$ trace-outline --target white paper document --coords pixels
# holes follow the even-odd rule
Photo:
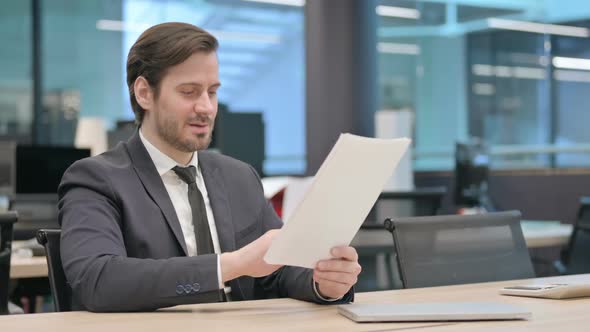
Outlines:
[[[275,238],[264,258],[267,263],[313,268],[319,260],[331,258],[330,249],[336,246],[349,245],[377,199],[387,181],[392,175],[397,165],[411,143],[409,138],[389,139],[381,139],[361,137],[350,134],[342,134],[321,166],[305,196],[281,231]]]

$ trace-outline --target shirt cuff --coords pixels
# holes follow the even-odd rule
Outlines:
[[[321,295],[318,289],[317,288],[317,284],[316,282],[312,280],[313,285],[313,289],[317,297],[322,300],[328,302],[333,302],[338,301],[342,299],[342,297],[338,298],[327,298]]]
[[[224,289],[225,286],[222,280],[221,266],[220,263],[220,256],[218,253],[217,258],[217,272],[219,289]]]

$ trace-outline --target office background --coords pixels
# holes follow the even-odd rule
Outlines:
[[[264,176],[313,175],[342,131],[373,137],[376,133],[375,115],[382,110],[410,114],[413,181],[417,188],[443,187],[442,213],[456,213],[456,142],[470,142],[475,137],[486,144],[485,165],[489,170],[489,195],[496,210],[520,210],[524,219],[559,221],[566,224],[575,223],[581,196],[590,196],[590,132],[586,129],[590,119],[587,100],[590,90],[590,7],[585,0],[428,0],[206,0],[4,0],[0,6],[0,210],[8,206],[6,184],[13,208],[21,214],[14,233],[21,239],[33,237],[38,225],[23,230],[20,225],[55,223],[55,194],[41,197],[18,194],[51,194],[55,183],[40,185],[42,178],[59,178],[65,166],[91,151],[72,149],[82,126],[92,120],[92,130],[104,125],[111,146],[127,137],[134,127],[125,78],[125,63],[128,50],[141,32],[150,26],[167,21],[189,22],[207,29],[219,39],[220,78],[223,85],[218,94],[221,104],[212,147],[250,163]],[[559,258],[560,247],[531,249],[538,276],[557,273],[550,264]],[[10,175],[4,159],[12,145],[18,144],[17,155],[28,160],[15,168],[29,173]]]
[[[529,0],[367,1],[379,8],[373,16],[377,45],[377,89],[374,93],[377,109],[408,109],[415,114],[415,170],[452,170],[454,143],[472,136],[483,137],[492,147],[492,168],[497,169],[581,168],[590,166],[590,137],[586,128],[590,114],[585,108],[585,97],[590,84],[590,62],[586,61],[589,46],[588,33],[590,10],[583,0]],[[0,56],[0,136],[15,137],[24,142],[51,144],[72,144],[75,125],[66,125],[80,117],[96,116],[104,118],[109,129],[118,121],[132,119],[124,78],[125,60],[129,47],[146,27],[165,21],[186,21],[211,30],[220,40],[220,73],[223,84],[219,98],[234,112],[262,112],[265,126],[265,151],[264,172],[269,175],[306,173],[305,46],[305,17],[303,1],[287,1],[285,5],[235,0],[140,1],[136,0],[27,0],[2,2],[0,34],[4,42]],[[40,78],[41,112],[34,113],[34,78]],[[510,26],[510,20],[542,22],[548,25]],[[34,23],[38,24],[38,41],[33,38]],[[38,136],[34,136],[34,121],[40,126]],[[337,6],[350,6],[348,0]]]
[[[77,119],[96,117],[103,119],[107,130],[117,129],[117,122],[133,120],[125,80],[125,59],[129,48],[144,28],[165,21],[186,21],[208,29],[220,39],[220,99],[231,113],[260,114],[263,129],[256,141],[263,159],[258,169],[266,175],[313,174],[334,142],[336,133],[346,131],[372,136],[375,110],[407,110],[413,114],[413,162],[417,184],[452,184],[455,143],[477,136],[490,146],[491,186],[503,208],[523,208],[526,217],[573,220],[576,197],[583,193],[590,156],[590,133],[586,129],[590,116],[585,103],[590,86],[589,38],[590,8],[583,0],[433,0],[309,1],[306,7],[304,1],[180,0],[176,1],[152,0],[9,0],[1,3],[0,37],[3,41],[0,56],[0,138],[25,143],[68,146],[74,143]],[[535,193],[550,192],[550,197],[531,198],[523,188],[536,187]]]

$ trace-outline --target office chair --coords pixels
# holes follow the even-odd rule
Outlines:
[[[562,253],[561,260],[554,263],[554,265],[560,274],[573,274],[590,273],[590,197],[581,197],[577,217],[572,234],[567,247]]]
[[[56,312],[60,312],[71,311],[71,305],[72,293],[71,288],[68,283],[63,270],[60,253],[60,240],[61,230],[57,229],[42,229],[37,232],[37,239],[38,243],[44,246],[46,252],[48,267],[50,288],[52,293]]]
[[[18,218],[17,212],[12,211],[0,213],[0,315],[9,314],[8,305],[8,293],[10,277],[10,269],[12,249],[13,229],[13,224],[17,222]]]
[[[383,229],[382,221],[386,218],[379,217],[385,213],[389,216],[402,217],[433,216],[439,213],[442,203],[443,197],[446,195],[447,189],[442,187],[423,187],[408,191],[382,192],[377,199],[365,222],[361,227],[364,229]]]
[[[383,220],[390,216],[401,217],[432,216],[439,213],[443,198],[447,192],[446,187],[419,187],[410,191],[398,191],[382,192],[361,227],[361,231],[374,231],[385,232],[383,228]],[[359,261],[363,268],[356,287],[357,291],[371,291],[402,288],[399,276],[396,272],[399,270],[392,252],[392,246],[382,246],[357,247]]]
[[[393,235],[399,271],[404,288],[413,288],[530,278],[535,276],[520,224],[520,211],[510,211],[477,215],[460,215],[387,219],[384,225]]]

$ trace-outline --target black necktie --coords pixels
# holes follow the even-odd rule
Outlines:
[[[188,184],[188,196],[191,209],[198,255],[209,254],[214,253],[214,247],[208,222],[204,200],[202,195],[196,184],[196,169],[194,166],[184,167],[175,166],[173,169],[180,179]]]
[[[214,253],[214,247],[208,222],[204,200],[202,195],[196,184],[196,166],[182,167],[177,166],[172,169],[179,177],[182,180],[188,184],[188,196],[191,209],[198,255],[210,254]],[[200,297],[200,302],[215,302],[224,301],[225,298],[223,290],[203,293]]]

